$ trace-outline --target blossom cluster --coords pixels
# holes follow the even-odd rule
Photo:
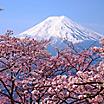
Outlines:
[[[56,56],[52,56],[45,47],[48,45],[49,41],[43,41],[37,42],[36,40],[27,38],[23,39],[15,38],[8,35],[1,35],[0,38],[0,104],[36,104],[34,103],[43,104],[103,104],[104,102],[104,57],[103,59],[104,51],[104,42],[102,38],[101,42],[102,46],[100,47],[93,47],[86,50],[80,51],[82,52],[77,52],[71,48],[67,48],[63,50],[58,51]]]

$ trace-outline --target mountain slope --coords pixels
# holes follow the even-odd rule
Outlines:
[[[52,16],[54,17],[49,17],[45,20],[39,24],[27,30],[22,33],[19,34],[19,38],[20,36],[21,38],[26,36],[31,37],[37,40],[49,39],[51,38],[54,42],[58,40],[56,39],[67,40],[73,43],[73,44],[78,43],[89,40],[95,40],[95,41],[102,37],[102,35],[100,34],[87,29],[79,25],[68,18],[64,16]]]

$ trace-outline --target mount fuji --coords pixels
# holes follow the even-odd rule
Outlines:
[[[51,16],[53,17],[49,17],[42,22],[31,28],[19,34],[20,39],[21,38],[28,37],[33,38],[40,41],[41,40],[47,40],[51,39],[52,40],[52,44],[59,45],[59,46],[63,46],[63,42],[70,42],[74,44],[78,44],[79,45],[80,43],[80,47],[82,44],[82,47],[90,46],[92,44],[97,41],[98,43],[98,41],[102,36],[102,35],[98,33],[83,27],[80,25],[76,23],[67,17],[65,16]]]

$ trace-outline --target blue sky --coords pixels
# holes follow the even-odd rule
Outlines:
[[[24,31],[25,30],[37,24],[42,21],[49,16],[57,16],[64,15],[70,18],[74,21],[82,25],[92,29],[100,33],[104,34],[104,0],[0,0],[0,8],[2,8],[5,10],[1,11],[0,12],[0,33],[4,33],[7,29],[9,29],[13,30],[15,34],[17,34]]]

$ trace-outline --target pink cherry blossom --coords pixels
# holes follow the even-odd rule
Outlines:
[[[95,104],[103,104],[104,102],[104,48],[104,39],[101,40],[101,47],[92,47],[86,50],[82,50],[81,52],[74,52],[76,51],[70,48],[70,47],[63,50],[58,50],[58,54],[56,56],[52,56],[48,51],[46,48],[49,43],[49,41],[41,41],[39,42],[33,39],[29,39],[29,38],[22,39],[11,37],[8,35],[0,35],[0,104],[90,104],[88,103]]]

